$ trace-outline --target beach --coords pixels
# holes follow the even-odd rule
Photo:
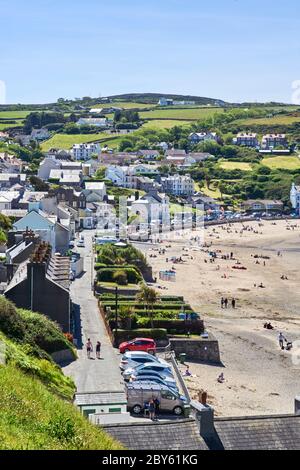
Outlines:
[[[197,397],[200,389],[208,392],[208,403],[214,407],[216,416],[232,416],[293,413],[294,407],[294,397],[300,393],[300,366],[294,365],[292,359],[297,351],[295,342],[300,339],[300,224],[298,220],[281,221],[255,221],[213,226],[204,229],[204,246],[197,241],[167,241],[153,246],[145,244],[140,247],[147,254],[147,259],[153,268],[153,274],[157,279],[156,287],[162,295],[182,295],[204,321],[206,329],[218,338],[222,365],[201,364],[189,362],[192,377],[186,380],[192,396]],[[174,268],[176,273],[176,282],[159,280],[159,271]],[[278,341],[279,332],[295,345],[291,351],[281,350]],[[227,308],[221,308],[221,297],[228,300]],[[224,384],[216,380],[222,371],[225,378]],[[275,329],[269,330],[263,327],[269,321]],[[173,263],[172,257],[178,258],[180,262]],[[232,309],[232,298],[237,303]],[[192,237],[198,234],[192,231]]]

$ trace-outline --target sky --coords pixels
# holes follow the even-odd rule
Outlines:
[[[209,0],[79,0],[0,0],[0,102],[15,103],[43,103],[56,101],[59,97],[70,98],[86,96],[98,97],[124,93],[147,92],[197,95],[234,102],[253,101],[266,101],[293,102],[300,93],[300,0]]]

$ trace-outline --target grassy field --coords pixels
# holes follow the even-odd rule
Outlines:
[[[0,123],[0,131],[3,131],[9,128],[12,128],[22,126],[23,122],[24,121],[17,121],[16,124],[8,124],[1,122]]]
[[[48,140],[43,142],[41,146],[42,151],[47,151],[51,148],[70,149],[74,144],[78,143],[82,143],[91,142],[106,138],[107,134],[102,132],[97,134],[56,134]]]
[[[247,127],[257,125],[265,126],[278,125],[291,125],[291,124],[300,122],[300,116],[296,116],[278,115],[279,116],[275,116],[268,118],[256,118],[242,119],[234,121],[236,123],[234,124],[239,124]]]
[[[29,115],[31,111],[0,111],[0,118],[11,119],[23,119],[28,115]]]
[[[141,103],[135,102],[127,102],[118,101],[114,102],[105,104],[98,104],[94,106],[91,107],[94,108],[104,108],[102,109],[113,107],[117,107],[127,109],[144,109],[156,107],[158,105],[152,104]]]
[[[182,126],[191,124],[191,122],[190,121],[178,120],[151,120],[147,122],[141,127],[145,128],[158,129],[169,129],[175,126]]]
[[[222,113],[224,112],[223,108],[199,108],[179,109],[175,109],[170,108],[166,109],[161,109],[145,112],[140,112],[140,117],[143,119],[159,119],[166,118],[164,119],[193,120],[197,120],[206,118],[211,116],[217,113]]]
[[[222,161],[221,161],[219,165],[222,169],[227,170],[237,170],[248,171],[252,171],[252,167],[250,163],[242,162],[241,162]]]
[[[292,170],[300,168],[300,158],[299,158],[295,156],[294,157],[288,156],[279,156],[277,157],[272,157],[264,158],[261,163],[266,166],[267,166],[272,169],[283,169]]]

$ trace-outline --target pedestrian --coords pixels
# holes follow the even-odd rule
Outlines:
[[[223,310],[224,306],[224,299],[222,296],[221,301],[221,307]]]
[[[160,406],[160,402],[158,398],[156,397],[154,400],[155,412],[156,418],[159,413]]]
[[[234,299],[233,297],[231,304],[232,302],[232,308],[235,309],[236,303],[235,297]]]
[[[229,299],[225,298],[224,303],[226,310],[228,306],[228,300]]]
[[[93,350],[93,346],[91,341],[89,337],[88,340],[86,344],[87,355],[88,359],[90,359],[90,355]]]
[[[278,336],[279,345],[282,350],[284,349],[284,341],[286,341],[285,337],[283,335],[281,331]]]
[[[153,421],[155,418],[155,404],[153,398],[151,398],[149,402],[149,418]]]
[[[101,346],[101,342],[99,341],[97,341],[96,348],[96,355],[97,359],[100,359]]]

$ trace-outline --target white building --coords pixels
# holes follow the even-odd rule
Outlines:
[[[193,132],[195,133],[190,133],[189,137],[189,141],[193,144],[197,144],[204,141],[212,141],[210,140],[218,141],[218,137],[216,133],[214,132]]]
[[[157,224],[156,228],[158,229],[160,224],[169,224],[170,220],[170,211],[169,198],[164,194],[160,194],[155,190],[150,191],[139,199],[132,202],[131,207],[131,213],[137,215],[139,219],[138,222],[142,224]]]
[[[74,144],[72,148],[72,154],[75,160],[88,160],[94,155],[100,156],[101,150],[100,145],[96,143],[92,143],[88,144],[82,143],[84,144]]]
[[[47,129],[43,128],[39,129],[33,129],[31,133],[31,139],[33,140],[42,141],[50,138],[51,134],[50,133]]]
[[[191,196],[195,193],[194,186],[194,182],[192,178],[188,175],[181,175],[178,174],[170,176],[161,179],[162,186],[165,192],[177,196]]]
[[[300,186],[296,186],[293,182],[290,194],[290,200],[293,208],[299,216],[300,214]]]
[[[279,147],[285,147],[287,146],[287,142],[286,135],[284,134],[267,134],[263,136],[261,145],[263,150],[264,149],[271,149]]]
[[[96,182],[86,182],[85,185],[85,190],[83,191],[86,197],[86,201],[89,202],[102,202],[104,198],[106,195],[106,186],[104,182],[98,182],[94,181]]]
[[[107,119],[105,118],[81,118],[77,121],[77,125],[86,125],[100,127],[106,127],[107,125]]]
[[[115,185],[120,186],[127,188],[131,188],[135,187],[135,182],[134,177],[150,174],[159,174],[159,168],[157,165],[138,164],[134,165],[126,166],[111,165],[106,168],[105,174],[105,178],[113,182]]]

